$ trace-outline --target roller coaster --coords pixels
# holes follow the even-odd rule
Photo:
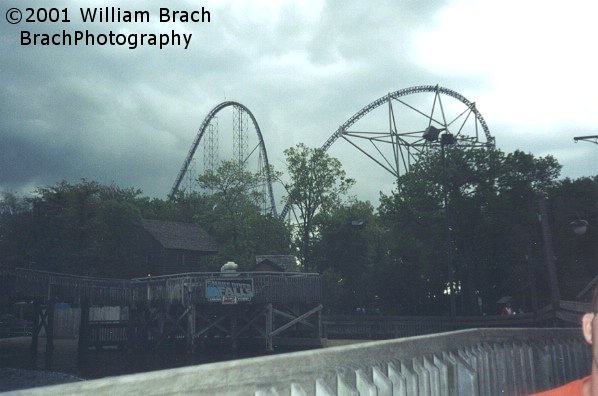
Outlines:
[[[366,105],[337,128],[321,147],[325,152],[337,141],[342,140],[360,152],[384,170],[396,178],[408,171],[411,165],[422,152],[440,147],[442,143],[438,137],[440,133],[452,135],[456,147],[486,148],[495,146],[495,138],[491,135],[487,124],[474,103],[455,91],[436,85],[422,85],[402,89],[389,93]],[[228,101],[219,104],[212,109],[203,121],[171,189],[169,197],[173,198],[179,191],[192,191],[196,175],[209,170],[214,171],[219,164],[220,156],[228,156],[244,167],[257,166],[257,172],[264,175],[263,198],[263,210],[277,216],[276,206],[272,186],[272,176],[262,132],[255,117],[247,107],[238,102]],[[232,145],[218,145],[225,140],[225,135],[220,132],[219,118],[226,109],[232,109]],[[196,171],[195,158],[199,152],[203,153],[203,170]],[[284,206],[281,217],[288,213],[288,205]],[[184,187],[184,180],[188,180],[188,186]]]

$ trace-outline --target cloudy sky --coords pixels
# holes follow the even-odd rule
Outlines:
[[[338,126],[367,104],[389,92],[416,85],[440,85],[460,93],[477,105],[500,149],[508,152],[518,149],[540,156],[553,154],[563,166],[562,176],[575,177],[598,174],[598,146],[587,142],[573,143],[573,136],[598,135],[598,26],[595,22],[598,6],[594,1],[483,1],[479,0],[305,1],[232,0],[228,1],[64,1],[3,0],[0,27],[0,189],[24,193],[64,180],[75,182],[82,178],[142,189],[146,196],[166,197],[203,119],[212,108],[224,100],[236,100],[251,109],[261,128],[270,160],[275,167],[282,168],[284,149],[300,142],[319,148]],[[193,34],[188,49],[144,46],[133,50],[123,46],[21,46],[21,31],[56,34],[63,31],[88,30],[93,33],[168,33]],[[119,7],[123,10],[148,10],[151,18],[150,23],[83,23],[78,12],[80,7]],[[27,16],[26,7],[67,7],[70,23],[7,23],[5,13],[15,6]],[[210,13],[210,23],[158,22],[159,7],[189,11],[204,6]],[[350,173],[375,166],[341,140],[330,151],[344,163]],[[379,181],[359,181],[354,194],[374,201],[379,191],[390,191],[390,186]]]

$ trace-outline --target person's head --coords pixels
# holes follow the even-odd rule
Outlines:
[[[598,320],[595,319],[598,317],[598,285],[594,290],[591,306],[592,312],[587,313],[583,316],[582,321],[582,329],[584,337],[589,344],[592,345],[593,354],[593,369],[598,369],[598,342],[593,342],[598,339]]]

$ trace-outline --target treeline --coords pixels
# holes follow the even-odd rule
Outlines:
[[[550,293],[540,221],[539,198],[547,196],[549,221],[562,299],[573,299],[598,273],[598,177],[572,179],[558,179],[561,167],[552,156],[538,158],[520,151],[506,154],[498,150],[451,150],[447,154],[446,169],[450,246],[454,272],[457,314],[497,314],[500,308],[496,301],[510,295],[518,309],[529,311],[549,303]],[[448,314],[450,310],[447,282],[446,231],[441,153],[431,152],[419,159],[409,172],[398,179],[397,189],[391,194],[380,196],[380,204],[376,210],[369,203],[350,201],[320,217],[318,241],[314,243],[315,267],[326,276],[330,305],[336,312],[345,309],[348,301],[354,301],[353,307],[365,307],[368,312],[380,310],[386,313],[403,314]],[[579,236],[572,231],[571,222],[584,219],[589,225],[585,233]]]
[[[449,313],[447,250],[447,226],[454,272],[454,289],[458,314],[497,313],[497,299],[509,294],[523,310],[531,310],[550,301],[540,224],[538,203],[541,196],[547,196],[554,250],[561,294],[564,299],[573,299],[598,272],[598,177],[559,180],[561,167],[552,156],[537,157],[518,151],[506,154],[498,150],[449,148],[447,152],[445,173],[439,152],[430,151],[421,156],[410,172],[400,177],[392,194],[380,196],[378,207],[348,196],[354,181],[346,176],[339,161],[321,150],[299,145],[285,151],[286,173],[273,173],[276,179],[283,180],[286,193],[283,202],[289,202],[290,221],[263,214],[260,208],[258,192],[263,184],[263,175],[249,173],[227,161],[215,172],[201,176],[198,181],[206,193],[182,194],[171,200],[145,197],[140,190],[103,185],[85,180],[75,184],[64,182],[38,189],[32,196],[20,197],[8,192],[3,193],[0,210],[0,244],[2,265],[97,276],[132,277],[145,274],[143,255],[132,241],[140,237],[142,218],[190,222],[196,222],[219,241],[219,252],[212,262],[214,267],[199,270],[217,270],[222,263],[233,259],[244,269],[251,268],[256,254],[292,254],[298,257],[304,270],[321,272],[324,279],[325,306],[332,312],[355,312],[357,308],[388,314],[445,314]],[[572,233],[571,222],[585,219],[590,225],[583,235]],[[448,204],[445,209],[443,186],[446,186]]]
[[[141,222],[141,218],[196,223],[219,241],[219,252],[197,271],[218,271],[225,261],[234,261],[240,264],[242,269],[249,269],[253,265],[256,254],[289,254],[290,236],[287,225],[281,220],[272,216],[262,214],[257,206],[248,204],[241,211],[231,211],[221,194],[207,195],[197,194],[181,195],[172,200],[144,197],[140,190],[100,184],[92,181],[83,180],[75,184],[62,182],[50,187],[38,188],[34,195],[29,197],[18,197],[11,193],[3,192],[0,210],[0,264],[11,267],[29,268],[89,276],[128,278],[143,276],[154,271],[147,262],[142,240],[144,231]]]

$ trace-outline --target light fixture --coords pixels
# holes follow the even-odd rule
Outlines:
[[[589,224],[586,220],[579,219],[572,221],[569,225],[570,229],[577,235],[582,235],[586,233]]]
[[[438,139],[438,137],[441,131],[445,130],[444,128],[440,129],[437,128],[431,125],[427,127],[422,136],[425,140],[430,142],[439,140]]]

